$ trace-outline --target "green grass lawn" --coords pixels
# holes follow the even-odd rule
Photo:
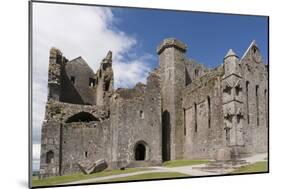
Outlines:
[[[190,176],[190,175],[174,172],[154,172],[150,173],[147,173],[136,175],[126,177],[111,179],[100,181],[98,182],[109,182],[126,181],[132,181],[141,180],[156,179],[173,178],[179,178],[186,177]]]
[[[34,177],[32,180],[32,186],[34,187],[39,186],[56,185],[71,182],[88,179],[106,176],[122,174],[135,172],[140,171],[149,170],[153,170],[150,168],[128,168],[124,170],[118,170],[120,169],[114,170],[106,170],[102,172],[96,173],[90,175],[86,175],[82,173],[73,174],[71,175],[67,175],[52,177],[45,179],[39,180],[38,177]]]
[[[243,166],[239,168],[233,172],[231,172],[235,174],[240,173],[251,173],[260,172],[264,172],[268,171],[268,167],[267,163],[269,162],[265,161],[260,161],[262,162],[258,162],[250,165]]]
[[[173,161],[168,161],[164,162],[162,166],[168,167],[172,167],[187,166],[200,164],[204,164],[210,162],[207,160],[171,160]]]

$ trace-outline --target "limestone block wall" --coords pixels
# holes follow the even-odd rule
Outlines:
[[[151,164],[158,164],[162,162],[161,139],[161,117],[160,94],[159,77],[154,73],[148,77],[147,86],[138,83],[134,89],[119,89],[115,94],[111,100],[111,114],[112,152],[112,156],[113,164],[117,167],[129,166],[132,162],[136,161],[136,150],[137,144],[141,144],[145,146],[145,156],[144,161],[148,162]]]
[[[184,120],[184,128],[185,128],[183,133],[185,141],[184,142],[184,148],[183,157],[187,159],[200,158],[213,158],[216,152],[216,150],[225,145],[225,135],[223,127],[222,105],[221,90],[221,82],[220,78],[223,73],[223,69],[221,67],[220,69],[209,73],[196,80],[184,90],[182,94],[183,100],[183,105],[182,105]]]
[[[60,101],[49,100],[46,106],[45,120],[42,127],[41,144],[40,173],[43,177],[68,173],[76,172],[78,171],[77,162],[85,157],[85,152],[88,150],[87,154],[88,158],[93,158],[93,154],[95,154],[95,158],[110,157],[104,154],[111,148],[104,148],[100,146],[105,146],[111,142],[105,137],[108,137],[109,125],[109,116],[108,111],[103,109],[101,106],[81,105],[65,103],[59,102]],[[52,152],[50,154],[48,157],[48,152]],[[79,119],[83,119],[82,120],[78,122]],[[93,144],[88,142],[93,142]]]
[[[100,159],[105,159],[109,164],[110,162],[109,155],[110,151],[109,150],[111,144],[109,138],[110,134],[109,133],[109,119],[104,121],[95,121],[82,123],[80,122],[76,122],[64,124],[63,129],[62,154],[62,173],[67,174],[81,171],[78,166],[77,163],[81,161],[88,160],[94,162]]]
[[[243,97],[245,106],[246,121],[244,137],[246,142],[244,151],[252,153],[263,152],[268,152],[267,146],[268,144],[268,72],[266,66],[263,61],[258,48],[257,44],[253,41],[252,43],[241,59],[242,74],[245,80],[244,83],[244,93]]]

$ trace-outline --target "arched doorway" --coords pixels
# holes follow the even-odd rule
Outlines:
[[[135,153],[135,160],[138,161],[144,161],[146,157],[146,148],[144,144],[140,143],[138,143],[135,148],[134,155]]]

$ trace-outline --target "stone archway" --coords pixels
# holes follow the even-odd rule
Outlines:
[[[140,142],[136,144],[134,150],[134,156],[136,161],[142,161],[146,160],[147,157],[145,156],[147,156],[146,151],[147,151],[146,146],[144,143]]]

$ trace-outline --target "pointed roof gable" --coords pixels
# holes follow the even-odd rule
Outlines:
[[[235,52],[231,49],[229,49],[229,50],[225,56],[224,59],[225,59],[229,57],[234,56],[238,58],[238,57]]]
[[[243,60],[249,52],[250,52],[251,48],[255,46],[257,49],[258,47],[258,46],[255,40],[253,40],[250,45],[245,52],[242,57],[241,60]]]

